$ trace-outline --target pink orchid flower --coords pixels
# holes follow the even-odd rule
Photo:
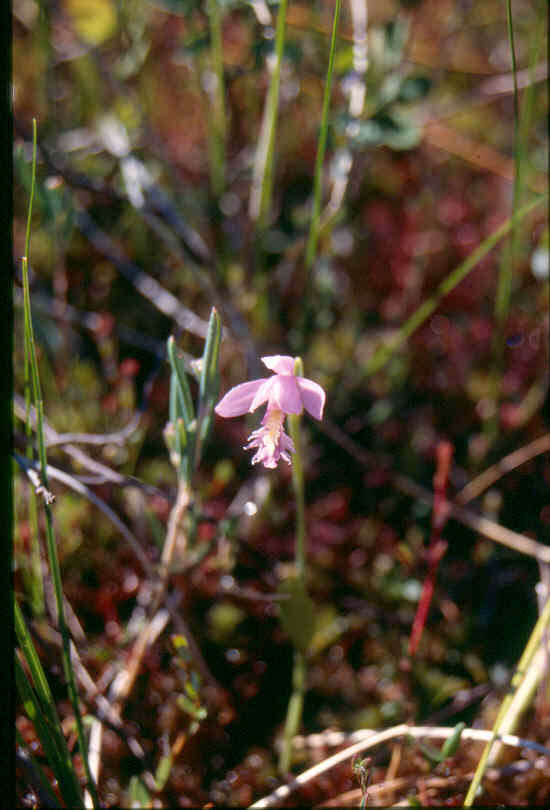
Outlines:
[[[217,414],[226,418],[238,416],[255,410],[267,401],[267,408],[260,428],[252,432],[244,449],[256,448],[257,452],[252,459],[252,464],[261,463],[268,468],[275,468],[282,457],[290,465],[291,461],[289,453],[295,453],[294,443],[284,430],[283,424],[286,414],[301,414],[304,408],[318,421],[322,418],[325,401],[325,393],[321,386],[309,379],[294,375],[295,358],[288,356],[275,355],[262,358],[262,362],[275,373],[270,377],[243,383],[231,389],[221,400],[215,408]]]

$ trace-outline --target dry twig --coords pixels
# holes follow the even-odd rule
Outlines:
[[[539,437],[527,445],[509,454],[474,478],[455,496],[454,500],[457,505],[463,506],[478,497],[504,475],[540,454],[550,451],[550,433]]]
[[[417,727],[402,724],[380,732],[364,730],[365,739],[358,742],[333,755],[322,762],[305,771],[285,785],[281,786],[267,796],[252,804],[250,808],[259,808],[274,807],[284,800],[296,790],[325,772],[358,754],[396,738],[408,736],[417,739],[427,738],[436,739],[446,739],[454,733],[454,728],[442,727]],[[531,741],[520,738],[514,735],[503,735],[497,737],[502,744],[517,748],[528,748],[538,750],[550,756],[550,750]],[[492,732],[478,729],[464,729],[461,736],[462,740],[470,740],[478,742],[486,742],[492,738]]]

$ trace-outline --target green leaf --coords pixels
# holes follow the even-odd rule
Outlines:
[[[171,636],[171,641],[174,648],[178,655],[182,655],[186,661],[190,660],[189,655],[189,645],[187,639],[183,635],[175,634]]]
[[[199,411],[197,432],[198,438],[195,459],[195,467],[199,463],[203,444],[207,437],[213,420],[213,411],[219,392],[219,352],[221,340],[222,324],[217,310],[213,307],[211,311],[207,333],[201,364],[201,373],[199,385]]]
[[[427,744],[419,745],[423,754],[432,766],[436,766],[450,757],[454,755],[459,746],[462,733],[466,726],[465,722],[459,722],[454,728],[452,733],[444,742],[440,751]]]
[[[466,727],[465,722],[459,722],[454,728],[453,733],[444,743],[441,749],[441,756],[442,760],[454,755],[459,746],[462,733]]]
[[[431,90],[433,83],[431,79],[422,75],[406,77],[401,84],[398,95],[398,101],[405,103],[420,100],[426,96]]]
[[[378,96],[378,103],[386,105],[390,104],[396,100],[399,96],[402,85],[402,78],[397,74],[389,74],[382,82]]]
[[[185,421],[186,429],[190,426],[195,417],[193,404],[188,382],[183,358],[179,356],[175,344],[174,336],[169,336],[167,343],[168,357],[173,371],[176,376],[178,394],[181,413]]]
[[[152,799],[145,785],[138,776],[135,775],[131,777],[129,785],[129,791],[130,807],[135,808],[147,808],[152,807]]]
[[[180,473],[189,483],[193,469],[193,461],[195,449],[196,429],[195,414],[183,358],[178,355],[173,335],[167,341],[168,358],[172,369],[169,412],[173,433],[169,432],[164,436],[168,441],[173,453],[173,463],[179,466]]]
[[[307,651],[315,630],[315,605],[308,595],[303,580],[296,578],[285,580],[278,586],[277,593],[286,597],[279,604],[280,619],[283,627],[290,637],[295,647],[303,653]]]
[[[422,136],[422,129],[407,117],[393,113],[378,113],[366,121],[360,122],[358,132],[351,141],[353,148],[364,148],[370,146],[380,146],[384,145],[396,150],[412,149],[419,144]],[[349,119],[342,115],[338,123],[338,129],[345,129]]]
[[[406,42],[409,34],[409,22],[404,18],[397,18],[387,23],[385,27],[385,43],[388,60],[395,64],[401,60]]]
[[[181,693],[177,698],[177,704],[185,713],[190,715],[194,719],[198,721],[204,720],[207,716],[207,709],[203,706],[198,706],[186,696]]]
[[[33,724],[47,759],[57,780],[62,797],[68,807],[83,808],[84,806],[79,785],[58,720],[56,724],[52,725],[47,715],[43,712],[41,704],[28,679],[17,654],[15,654],[15,678],[19,694],[27,715]]]
[[[411,121],[404,118],[398,118],[394,113],[393,120],[393,124],[385,134],[384,139],[384,144],[393,149],[399,151],[412,149],[418,146],[422,139],[422,128]]]
[[[155,775],[155,781],[158,791],[161,791],[164,787],[169,778],[173,762],[171,754],[168,754],[160,759]]]

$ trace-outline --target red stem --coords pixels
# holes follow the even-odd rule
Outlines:
[[[414,656],[420,642],[433,596],[438,568],[447,548],[447,543],[442,539],[441,534],[447,519],[447,510],[445,506],[447,485],[453,450],[452,444],[447,441],[439,441],[436,448],[436,471],[433,478],[434,493],[430,543],[427,552],[427,558],[429,566],[413,623],[409,643],[409,656]]]

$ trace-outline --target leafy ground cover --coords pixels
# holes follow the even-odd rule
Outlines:
[[[58,4],[21,0],[13,8],[15,326],[14,461],[15,498],[14,577],[17,616],[17,806],[72,806],[147,807],[282,806],[448,805],[546,805],[550,798],[548,667],[549,512],[547,126],[545,4],[539,1],[307,2],[65,0]],[[260,356],[301,356],[305,375],[327,391],[323,420],[304,418],[289,427],[300,456],[271,470],[251,463],[246,439],[259,425],[258,413],[227,420],[214,415],[213,406],[233,386],[265,375]],[[497,720],[502,738],[492,746],[480,791],[474,791],[484,747]],[[305,525],[306,571],[295,564],[296,541]],[[33,209],[27,225],[33,173],[33,118],[38,123]],[[65,601],[61,621],[55,557]],[[288,703],[299,708],[290,733]],[[67,687],[71,666],[78,702]],[[358,747],[331,765],[333,753]]]

